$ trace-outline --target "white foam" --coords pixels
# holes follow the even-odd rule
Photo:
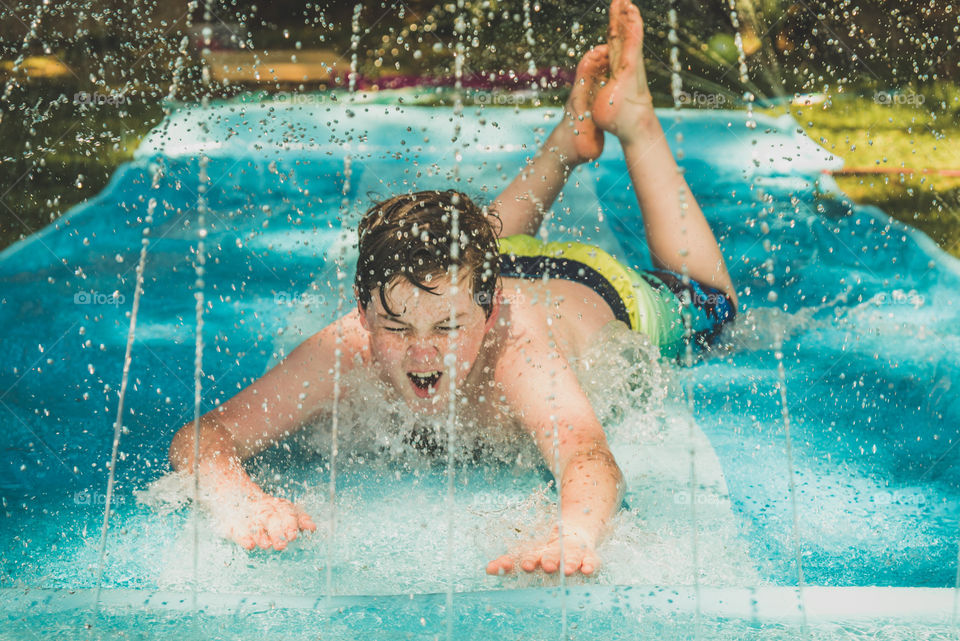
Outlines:
[[[459,589],[555,585],[559,579],[541,574],[488,577],[483,572],[487,561],[549,532],[556,514],[553,486],[535,471],[541,456],[525,433],[511,425],[476,425],[464,420],[458,427],[454,503],[448,502],[445,456],[433,457],[414,446],[409,435],[419,431],[443,449],[447,436],[445,424],[416,416],[373,377],[357,368],[342,382],[353,391],[340,413],[336,539],[329,540],[326,459],[318,459],[297,471],[295,461],[265,464],[252,472],[265,489],[298,501],[314,516],[319,532],[304,536],[283,552],[247,552],[218,537],[216,521],[229,519],[222,512],[203,522],[200,549],[203,590],[309,592],[318,590],[328,562],[333,564],[337,594],[419,593],[444,590],[451,572],[442,553],[452,521],[456,548],[452,571]],[[711,585],[756,585],[757,573],[738,534],[719,460],[683,404],[673,399],[677,387],[670,369],[658,363],[656,348],[620,323],[612,323],[576,368],[585,388],[606,425],[612,448],[626,479],[630,509],[617,515],[609,535],[597,550],[606,563],[590,584],[691,584],[694,576]],[[162,589],[184,589],[192,583],[192,530],[185,527],[166,555],[167,563],[156,580]],[[141,498],[162,513],[181,509],[191,494],[192,480],[166,478],[154,484]],[[303,442],[323,456],[330,451],[329,424],[322,420],[303,434]],[[695,502],[700,567],[693,568],[691,502]],[[690,476],[692,449],[698,483],[691,493]],[[585,580],[574,576],[571,585]]]

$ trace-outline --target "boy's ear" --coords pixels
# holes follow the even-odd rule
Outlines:
[[[359,320],[361,325],[364,330],[369,331],[369,327],[365,311],[363,307],[358,303],[357,307]]]
[[[355,285],[353,289],[357,303],[358,314],[361,325],[365,330],[369,331],[369,328],[364,308],[360,302],[359,291]]]
[[[493,328],[499,316],[502,296],[502,290],[498,288],[494,291],[491,311],[485,325],[485,330],[488,331]]]

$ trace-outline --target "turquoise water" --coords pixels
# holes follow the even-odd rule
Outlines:
[[[135,161],[119,169],[106,190],[53,225],[0,254],[0,323],[5,333],[0,408],[6,430],[0,473],[3,589],[81,591],[94,587],[111,440],[137,264],[149,201],[156,200],[117,473],[119,490],[107,548],[104,587],[145,595],[162,590],[188,598],[193,585],[190,509],[178,503],[182,491],[151,485],[167,472],[166,451],[174,431],[192,417],[196,224],[201,152],[209,175],[203,410],[215,407],[331,318],[337,304],[334,255],[354,256],[341,230],[354,224],[371,196],[451,185],[490,201],[552,125],[552,110],[468,109],[457,144],[465,145],[459,163],[454,156],[452,109],[319,102],[309,105],[247,102],[176,111],[143,142]],[[872,208],[852,206],[820,172],[840,163],[798,133],[790,119],[762,119],[750,130],[742,113],[693,111],[660,116],[698,199],[720,240],[745,307],[719,353],[688,370],[671,371],[666,416],[635,408],[612,425],[614,450],[632,480],[629,505],[605,549],[608,565],[595,581],[604,598],[591,602],[590,583],[574,582],[577,600],[595,605],[587,619],[570,609],[568,622],[601,631],[688,639],[692,611],[617,600],[627,586],[690,585],[695,570],[702,584],[731,589],[796,586],[798,580],[774,341],[781,334],[797,487],[799,545],[806,584],[829,587],[952,588],[957,569],[960,344],[957,329],[960,266],[924,236]],[[556,638],[561,614],[555,579],[485,577],[481,565],[508,539],[513,518],[531,524],[549,512],[550,491],[533,467],[489,463],[458,468],[453,527],[461,546],[451,568],[443,560],[449,516],[445,471],[434,461],[365,461],[356,456],[342,462],[337,509],[343,523],[332,548],[321,534],[307,538],[282,555],[240,552],[202,529],[200,592],[307,598],[326,594],[326,567],[333,566],[334,595],[385,598],[320,615],[306,602],[276,612],[261,603],[252,615],[229,603],[195,623],[198,636],[277,633],[312,623],[339,639],[379,625],[396,626],[397,637],[445,635],[446,615],[441,594],[452,581],[463,635],[513,633],[519,638]],[[600,163],[575,173],[550,224],[550,238],[581,236],[639,267],[649,264],[637,207],[613,139]],[[259,480],[323,514],[329,512],[325,450],[298,441],[294,458],[279,448],[254,463]],[[744,608],[702,620],[717,638],[790,638],[796,604],[763,614]],[[84,603],[41,600],[9,608],[10,630],[76,630]],[[140,608],[109,605],[94,626],[134,636],[143,625],[187,626],[166,604]],[[688,453],[684,441],[691,418],[699,435],[705,487],[696,529],[689,523]],[[879,609],[860,632],[905,639]],[[649,449],[645,436],[662,432],[673,449]],[[522,612],[520,629],[508,602],[541,599]],[[691,568],[690,535],[697,529],[701,568]],[[676,393],[692,378],[694,415]],[[925,611],[932,634],[944,621]],[[348,193],[343,194],[345,157],[350,156]],[[656,468],[663,451],[674,467]]]
[[[695,624],[695,599],[689,590],[625,587],[571,588],[564,600],[556,589],[537,589],[458,594],[454,602],[453,638],[555,639],[563,637],[565,619],[568,638],[639,639],[762,639],[766,640],[811,639],[948,639],[948,626],[939,621],[950,600],[929,590],[883,592],[847,588],[808,592],[808,603],[833,614],[843,608],[851,615],[845,623],[817,622],[803,626],[797,611],[796,596],[774,590],[748,591],[703,591],[700,608],[706,611]],[[120,591],[109,593],[100,614],[75,615],[90,603],[81,596],[39,594],[16,598],[12,606],[32,611],[9,622],[6,632],[27,637],[38,632],[57,633],[59,638],[89,638],[90,634],[78,621],[90,625],[99,638],[155,638],[159,634],[201,638],[262,639],[264,634],[311,638],[349,639],[353,638],[418,639],[445,638],[448,630],[444,595],[318,598],[275,596],[202,595],[197,604],[202,614],[193,615],[191,595],[167,593],[149,594]],[[916,616],[904,619],[903,606],[866,619],[856,604],[869,603],[886,608],[897,602],[915,610]],[[774,620],[763,620],[775,612]]]

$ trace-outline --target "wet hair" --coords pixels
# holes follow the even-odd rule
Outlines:
[[[432,190],[398,195],[373,205],[365,214],[358,227],[359,253],[355,283],[359,304],[364,311],[372,299],[373,292],[378,291],[380,301],[387,313],[396,316],[387,303],[386,294],[395,279],[402,277],[418,288],[432,293],[437,287],[429,285],[430,280],[447,276],[451,266],[456,265],[458,283],[469,282],[473,299],[484,311],[488,319],[492,311],[494,295],[499,277],[497,234],[492,225],[501,223],[494,214],[487,214],[464,194],[455,190],[441,191]],[[456,246],[453,241],[454,213],[457,217],[458,235]],[[458,256],[451,256],[455,246]]]

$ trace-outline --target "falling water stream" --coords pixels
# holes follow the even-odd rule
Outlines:
[[[336,333],[336,347],[334,351],[333,386],[333,395],[331,407],[331,438],[329,468],[328,495],[329,509],[327,532],[327,559],[325,573],[326,594],[330,599],[334,594],[333,567],[337,552],[336,544],[337,524],[337,464],[339,452],[340,430],[340,408],[342,396],[343,318],[343,312],[347,305],[347,294],[344,282],[347,276],[345,265],[345,243],[341,242],[336,258],[337,302],[335,311]],[[339,209],[342,234],[346,232],[349,216],[352,211],[349,196],[351,186],[352,168],[351,158],[348,153],[344,158],[342,195]]]
[[[205,256],[206,252],[205,239],[207,234],[206,221],[205,183],[209,180],[206,170],[207,160],[205,155],[201,155],[199,162],[199,176],[197,210],[197,235],[196,256],[194,266],[196,276],[195,289],[196,311],[195,310],[196,330],[194,371],[194,422],[193,457],[193,505],[192,518],[193,550],[193,579],[192,593],[194,614],[196,614],[197,598],[200,589],[199,572],[200,525],[201,519],[200,492],[200,449],[202,406],[202,370],[204,342],[202,334],[205,302],[204,290]]]
[[[457,374],[459,367],[456,356],[458,333],[455,329],[450,336],[443,364],[449,378],[446,434],[447,432],[446,454],[447,530],[445,545],[445,560],[448,571],[445,599],[446,641],[453,641],[455,617],[453,607],[456,576],[454,569],[455,539],[455,498],[457,429],[458,423]],[[462,79],[465,51],[463,39],[466,26],[461,20],[457,25],[457,39],[454,60],[454,68],[453,145],[454,161],[452,171],[453,183],[459,183],[461,178],[463,115]],[[459,199],[454,197],[450,217],[450,265],[448,270],[451,298],[449,327],[457,327],[455,297],[459,288],[459,277],[458,262],[460,255],[460,234]],[[464,0],[458,0],[458,9],[463,12]]]
[[[136,329],[136,323],[143,291],[143,275],[149,244],[150,226],[153,222],[153,215],[158,202],[152,197],[148,203],[142,234],[141,249],[136,269],[136,281],[127,336],[116,418],[114,426],[108,481],[104,505],[104,514],[99,546],[97,566],[96,591],[94,601],[95,610],[99,608],[103,579],[108,532],[116,477],[115,472],[121,435],[123,431],[123,413],[132,356],[132,351]],[[155,165],[151,189],[157,189],[162,174],[159,167]]]
[[[196,621],[198,613],[198,599],[201,588],[200,575],[200,537],[202,514],[200,499],[201,419],[203,414],[202,405],[204,337],[203,332],[206,301],[205,289],[207,221],[208,208],[207,193],[210,182],[208,167],[210,160],[206,152],[201,152],[198,161],[199,168],[197,190],[197,240],[194,266],[196,277],[194,285],[196,302],[195,315],[196,328],[195,341],[194,386],[193,483],[192,533],[193,537],[193,553],[192,610]],[[208,107],[210,99],[210,71],[206,56],[202,56],[202,69],[201,74],[202,90],[201,107]],[[205,53],[211,45],[211,31],[205,27],[201,37]],[[212,21],[211,0],[204,0],[204,23]],[[203,122],[203,130],[207,133],[207,123]],[[188,2],[188,7],[194,6]]]
[[[692,571],[695,605],[693,628],[695,641],[699,641],[701,634],[701,616],[702,602],[700,584],[700,562],[697,511],[698,493],[696,467],[696,422],[690,419],[687,437],[689,442],[689,461],[690,531]],[[681,252],[681,280],[687,287],[681,297],[682,316],[684,325],[683,359],[686,368],[683,387],[688,415],[692,418],[694,414],[694,397],[692,367],[694,358],[690,307],[693,301],[689,297],[690,275],[686,258],[690,253],[689,245],[685,243]],[[669,27],[668,41],[671,45],[670,54],[671,90],[676,113],[675,124],[681,123],[681,105],[682,82],[677,33],[678,24],[676,8],[671,4],[668,14]],[[680,223],[679,233],[688,241],[686,218],[688,207],[684,182],[677,191]],[[678,174],[683,175],[683,135],[678,131],[675,135],[675,152]]]
[[[136,278],[133,301],[131,307],[118,401],[118,407],[114,427],[109,468],[96,570],[97,575],[93,607],[95,615],[99,610],[105,566],[106,550],[116,479],[116,466],[123,427],[123,414],[141,296],[143,292],[144,272],[149,244],[150,227],[157,203],[152,197],[149,202],[141,239],[141,249],[136,269]],[[193,608],[196,613],[199,531],[197,523],[199,518],[199,477],[197,469],[199,454],[200,368],[202,356],[202,344],[199,321],[202,314],[202,300],[198,300],[197,307],[198,320],[197,343],[195,354],[195,393],[194,404],[195,426],[194,469],[194,528],[193,563],[194,573]],[[174,66],[173,78],[167,98],[171,100],[175,97],[178,89],[179,76],[186,53],[186,37],[180,44],[180,53]],[[152,165],[151,189],[157,189],[163,174],[161,165]],[[42,8],[49,4],[48,0],[44,0],[38,10],[28,38],[33,38],[40,20]],[[202,242],[198,249],[197,284],[202,282]],[[200,215],[199,229],[204,230],[202,219],[202,206],[198,200],[198,208]],[[195,2],[189,2],[187,24],[190,25],[189,10],[196,7]],[[10,90],[13,76],[5,89],[4,96]],[[201,176],[205,175],[205,164],[201,162]],[[24,48],[30,40],[24,39]],[[3,114],[0,109],[0,121]]]
[[[347,304],[347,292],[344,284],[347,274],[345,263],[346,238],[352,211],[350,196],[352,173],[352,157],[349,151],[344,155],[343,180],[339,210],[341,240],[335,262],[337,286],[337,303],[334,315],[336,326],[336,347],[334,353],[333,386],[328,492],[329,512],[327,519],[327,556],[325,574],[325,592],[328,602],[335,594],[333,570],[337,553],[336,543],[337,531],[337,463],[339,454],[341,401],[343,392],[342,385],[343,331],[342,316]],[[363,5],[359,3],[354,6],[351,22],[349,88],[347,102],[352,105],[355,99],[357,70],[357,49],[361,35],[360,18]]]
[[[786,462],[792,528],[791,533],[797,572],[797,590],[801,620],[801,633],[804,639],[809,639],[804,591],[804,580],[799,533],[799,520],[791,435],[785,368],[783,361],[783,330],[776,330],[774,334],[773,346],[776,363],[776,373],[782,422],[784,431]],[[746,57],[735,0],[729,0],[730,19],[735,32],[739,77],[741,84],[746,88],[749,84],[748,69],[746,63]],[[775,303],[779,300],[775,287],[774,256],[773,247],[768,237],[763,239],[764,248],[768,255],[765,262],[767,283],[772,286],[767,296],[770,303]],[[769,225],[764,219],[767,212],[765,195],[762,189],[752,182],[751,189],[756,189],[758,200],[761,204],[759,218],[761,222],[761,230],[764,235],[769,234]],[[746,106],[745,127],[750,130],[756,130],[753,108],[754,98],[753,92],[747,91],[744,95]],[[750,151],[754,162],[759,167],[756,146]],[[772,204],[770,214],[774,214]]]
[[[550,419],[551,423],[554,479],[554,485],[556,493],[556,524],[559,549],[559,563],[557,571],[557,580],[559,588],[559,606],[560,640],[565,641],[569,639],[568,583],[566,572],[566,557],[568,550],[566,545],[563,515],[563,481],[560,457],[560,418],[557,405],[558,393],[556,385],[557,367],[547,364],[551,381],[551,392],[547,400],[551,405]],[[536,43],[533,32],[532,5],[531,0],[524,0],[522,7],[523,15],[524,41],[530,49],[524,55],[527,62],[527,72],[530,77],[530,87],[531,103],[538,106],[540,86],[537,81],[537,62],[532,52]],[[553,309],[554,302],[549,283],[551,277],[548,271],[544,277],[545,289],[543,303],[546,316],[547,337],[550,344],[556,345],[558,341],[553,332]],[[549,242],[549,213],[543,202],[534,195],[532,188],[527,197],[536,209],[535,214],[541,221],[537,234],[543,242]],[[539,126],[534,129],[533,155],[540,153],[543,140],[543,129]],[[528,176],[528,180],[541,180],[531,172]],[[514,113],[519,113],[519,106],[514,105]],[[534,8],[539,12],[540,6],[538,2]]]

